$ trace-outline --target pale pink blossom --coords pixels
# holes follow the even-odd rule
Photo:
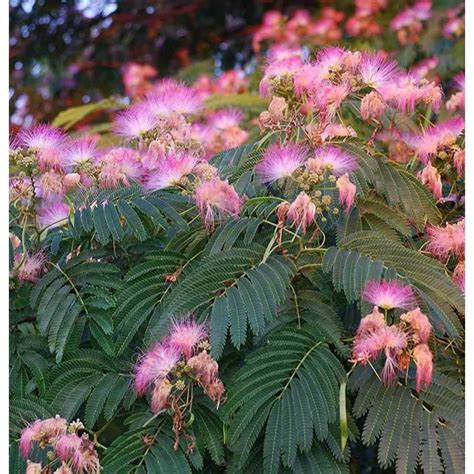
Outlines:
[[[355,185],[350,182],[348,174],[344,174],[344,175],[338,178],[336,182],[336,186],[339,192],[339,202],[344,209],[345,212],[348,213],[353,205],[354,203],[357,189]]]
[[[205,351],[201,351],[200,353],[194,356],[188,360],[187,365],[192,368],[198,381],[203,385],[207,385],[211,384],[213,380],[217,377],[218,371],[218,363]]]
[[[453,158],[453,163],[454,167],[456,170],[458,177],[461,177],[464,171],[465,163],[465,150],[458,150],[454,153]]]
[[[269,63],[265,70],[264,75],[260,83],[259,89],[261,96],[271,98],[273,92],[272,81],[280,81],[283,79],[288,79],[292,80],[293,76],[299,71],[303,63],[298,57],[289,57],[287,58]]]
[[[385,110],[386,105],[381,95],[377,91],[373,91],[363,97],[361,101],[360,110],[361,116],[364,120],[368,121],[373,119],[378,120],[381,116]]]
[[[158,120],[156,115],[152,109],[147,103],[142,102],[134,105],[125,111],[121,112],[115,117],[113,125],[113,131],[119,135],[129,139],[141,138],[145,134],[158,126]]]
[[[418,153],[423,163],[427,163],[429,157],[436,155],[438,151],[443,147],[450,146],[456,142],[457,138],[463,131],[465,127],[465,123],[463,117],[457,116],[429,127],[423,133],[411,134],[405,134],[404,137],[405,142]]]
[[[370,280],[366,284],[363,290],[362,295],[365,300],[383,309],[388,310],[393,308],[412,309],[416,303],[415,297],[412,288],[396,280],[386,280],[379,282],[374,280]]]
[[[463,293],[465,293],[465,263],[464,261],[460,261],[456,266],[453,272],[452,277],[453,282],[460,288]]]
[[[180,359],[180,353],[176,348],[168,345],[164,345],[159,343],[154,346],[151,350],[142,356],[135,368],[135,376],[134,387],[137,394],[142,395],[151,383],[158,379],[165,379]]]
[[[315,220],[316,212],[316,207],[309,196],[303,191],[297,197],[290,205],[288,209],[288,218],[293,225],[297,228],[301,228],[302,232],[305,233],[308,226]]]
[[[37,192],[37,196],[41,197],[48,202],[60,200],[64,195],[63,179],[63,175],[52,170],[44,173],[40,176],[39,185]]]
[[[170,153],[157,160],[156,168],[145,175],[143,186],[146,191],[154,191],[166,188],[178,184],[182,178],[191,173],[196,163],[197,159],[190,154],[182,153]]]
[[[422,183],[431,191],[434,197],[438,200],[442,198],[442,185],[441,176],[437,168],[432,165],[430,161],[423,169],[418,175],[418,177]]]
[[[155,91],[147,97],[147,107],[156,117],[168,117],[174,114],[183,115],[190,115],[198,113],[203,108],[203,100],[199,93],[186,85],[172,80],[165,80],[155,86]]]
[[[218,407],[219,405],[224,393],[224,385],[217,376],[218,374],[218,364],[205,350],[189,359],[187,364],[193,371],[195,378],[202,387],[205,392]]]
[[[361,319],[359,326],[355,335],[358,336],[369,334],[381,328],[382,327],[386,326],[384,315],[379,311],[377,306],[374,306],[373,311],[365,316],[365,317]]]
[[[195,197],[196,205],[204,221],[206,228],[211,232],[214,228],[214,223],[216,216],[220,219],[229,216],[238,216],[240,213],[240,209],[243,201],[239,196],[232,185],[225,181],[215,178],[215,179],[203,182],[195,189]]]
[[[14,260],[15,266],[20,265],[17,271],[17,274],[19,281],[34,283],[38,281],[45,268],[46,257],[42,251],[36,251],[38,252],[27,253],[25,258],[23,253],[17,254]]]
[[[169,402],[168,398],[171,392],[172,386],[168,379],[157,379],[154,381],[154,385],[151,396],[151,409],[152,413],[157,414],[162,410],[168,406]]]
[[[464,218],[453,224],[447,224],[443,227],[439,226],[427,226],[426,231],[427,245],[425,249],[437,258],[445,262],[451,254],[459,260],[464,260],[465,252],[465,222]]]
[[[66,463],[62,462],[61,466],[54,471],[54,474],[74,474],[72,469]]]
[[[100,165],[99,182],[102,188],[115,188],[121,184],[128,186],[130,185],[130,180],[137,181],[141,178],[143,171],[138,153],[130,148],[119,147],[108,150],[101,158]]]
[[[68,221],[70,210],[69,206],[63,202],[54,202],[42,205],[38,210],[37,217],[38,225],[40,229],[52,228],[65,225]]]
[[[357,137],[357,132],[350,126],[345,126],[339,123],[331,123],[326,126],[321,134],[321,139],[324,141],[336,137]]]
[[[205,324],[200,324],[190,318],[179,321],[174,320],[172,321],[170,334],[167,343],[181,352],[184,356],[186,360],[191,357],[196,346],[208,337],[208,333]]]
[[[67,420],[58,416],[57,417],[41,420],[37,420],[22,430],[20,438],[20,451],[23,457],[27,457],[31,450],[34,442],[41,443],[56,443],[57,439],[66,433],[67,425]]]
[[[60,437],[55,445],[55,452],[59,459],[66,462],[74,457],[76,451],[81,447],[82,441],[80,437],[76,433],[71,433]]]
[[[296,170],[304,164],[308,151],[305,147],[295,144],[289,143],[285,145],[274,144],[268,147],[263,156],[263,159],[256,165],[256,172],[262,182],[273,182],[283,178],[291,177]]]
[[[413,310],[403,314],[400,316],[400,320],[405,322],[410,325],[412,330],[414,333],[413,339],[416,343],[420,343],[427,344],[430,336],[432,332],[432,326],[427,316],[421,312],[420,307]]]
[[[326,146],[315,149],[314,158],[307,161],[305,166],[308,171],[319,173],[326,170],[331,174],[337,177],[343,176],[345,174],[355,171],[358,167],[357,158],[352,154],[332,145],[328,145]]]
[[[80,184],[81,180],[81,175],[78,173],[69,173],[64,176],[63,181],[63,190],[66,192],[74,188]]]
[[[154,67],[148,64],[140,64],[133,62],[129,62],[124,65],[123,76],[122,76],[125,88],[125,91],[127,95],[133,98],[143,96],[151,90],[152,86],[150,80],[157,76],[158,72]]]
[[[428,387],[431,383],[433,371],[433,356],[427,344],[419,344],[414,348],[413,353],[413,358],[415,362],[416,366],[416,390],[419,392],[423,388]]]
[[[400,72],[396,62],[387,58],[386,55],[381,52],[377,52],[375,53],[363,53],[363,54],[359,70],[362,82],[364,86],[368,86],[380,92],[388,85],[393,82]]]
[[[42,467],[41,463],[36,463],[32,462],[29,460],[27,460],[27,464],[25,474],[41,474],[42,472]]]
[[[97,157],[98,152],[96,144],[97,140],[92,137],[86,137],[70,141],[64,152],[64,166],[71,170],[75,167],[81,168],[85,163],[94,163]]]
[[[10,232],[9,232],[9,238],[13,249],[15,250],[21,245],[21,241],[14,233]]]

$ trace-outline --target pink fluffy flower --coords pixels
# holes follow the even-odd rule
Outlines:
[[[27,465],[26,469],[25,474],[41,474],[42,472],[42,467],[41,463],[36,463],[32,462],[29,460],[27,460]],[[55,474],[56,474],[57,471],[55,471]]]
[[[40,124],[26,129],[21,130],[16,138],[16,142],[21,146],[39,151],[54,148],[60,148],[66,143],[66,135],[59,129],[44,124]]]
[[[304,53],[302,49],[297,47],[291,47],[281,44],[276,44],[270,48],[267,52],[267,59],[271,62],[286,59],[291,57],[295,57],[303,60],[304,56]]]
[[[205,351],[203,351],[198,354],[194,356],[188,361],[187,365],[193,369],[196,378],[205,390],[217,379],[218,371],[218,363]]]
[[[147,106],[154,115],[160,117],[168,117],[174,114],[191,115],[199,112],[203,106],[203,102],[202,98],[198,92],[187,86],[172,80],[167,80],[157,84],[154,92],[147,97]]]
[[[212,231],[214,227],[214,221],[217,213],[217,217],[222,218],[229,216],[239,216],[242,203],[242,199],[238,195],[233,186],[227,182],[216,178],[202,183],[195,189],[195,199],[197,208],[198,208],[208,230]]]
[[[41,426],[42,420],[36,420],[23,429],[21,433],[19,445],[20,451],[23,457],[26,458],[29,454],[33,446],[33,443],[39,439],[41,435]]]
[[[61,466],[54,471],[54,474],[74,474],[74,473],[71,467],[69,467],[66,463],[62,462]]]
[[[365,300],[377,306],[386,310],[396,308],[410,309],[415,306],[416,302],[414,294],[410,287],[396,280],[378,282],[371,279],[365,286],[362,295]]]
[[[149,92],[152,86],[150,80],[158,74],[157,70],[149,64],[140,64],[133,62],[129,62],[124,65],[123,76],[122,75],[126,93],[128,96],[135,97],[142,96],[148,92]]]
[[[240,93],[244,92],[248,89],[249,85],[249,80],[245,76],[245,72],[241,70],[235,69],[223,72],[216,80],[215,83],[215,87],[217,92],[229,94],[230,93]]]
[[[94,163],[98,153],[96,145],[96,140],[89,137],[88,137],[75,140],[69,143],[64,153],[64,165],[70,169],[74,167],[80,167],[87,163]]]
[[[461,260],[456,266],[453,272],[452,277],[453,282],[458,286],[463,293],[465,293],[465,262]]]
[[[37,196],[42,197],[44,201],[50,202],[60,200],[64,196],[63,179],[63,175],[55,171],[51,170],[44,173],[40,176],[38,189],[37,190]]]
[[[148,191],[154,191],[166,188],[176,184],[184,177],[192,171],[196,163],[196,158],[189,154],[179,153],[171,153],[158,159],[156,168],[145,176],[144,181],[144,189]]]
[[[321,139],[324,141],[336,137],[357,137],[356,131],[350,126],[345,126],[341,124],[332,122],[327,125],[324,130],[321,134]]]
[[[47,204],[41,207],[38,211],[37,215],[38,225],[40,229],[51,228],[61,226],[66,224],[70,213],[70,208],[66,203],[62,202],[52,202],[54,203]]]
[[[303,191],[297,197],[291,204],[288,209],[288,218],[294,226],[301,229],[304,234],[308,226],[314,221],[316,213],[316,207],[309,196]]]
[[[436,200],[440,200],[442,197],[442,185],[441,176],[437,168],[433,166],[429,161],[428,163],[418,175],[418,177],[423,184],[431,191]]]
[[[17,254],[15,257],[15,265],[20,265],[17,276],[20,281],[35,283],[37,282],[43,272],[45,267],[46,257],[42,251],[38,251],[33,253],[28,253],[24,259],[22,254]]]
[[[435,56],[428,58],[424,59],[418,62],[412,67],[410,71],[413,75],[419,79],[425,78],[431,71],[437,67],[439,63],[439,59]]]
[[[77,173],[69,173],[64,176],[63,181],[63,188],[64,192],[66,192],[74,188],[80,184],[81,180],[81,175]]]
[[[453,81],[455,86],[459,91],[452,95],[446,103],[446,109],[450,111],[454,111],[458,109],[464,110],[465,106],[465,73],[460,73],[455,76]]]
[[[49,169],[62,169],[63,163],[63,152],[66,141],[66,135],[61,130],[45,125],[36,125],[31,128],[20,131],[17,137],[17,141],[18,145],[31,149],[37,152],[39,165],[41,171],[45,171]]]
[[[273,182],[283,178],[290,177],[297,169],[303,165],[308,153],[307,149],[300,145],[289,143],[285,145],[274,144],[267,148],[262,159],[256,166],[256,172],[262,182]]]
[[[126,186],[130,186],[130,180],[137,181],[141,178],[143,171],[141,166],[140,157],[137,152],[129,148],[119,147],[108,150],[101,158],[99,178],[100,185],[105,188],[114,188],[122,184]]]
[[[152,109],[148,104],[143,102],[134,105],[127,110],[118,114],[114,120],[113,127],[114,132],[121,136],[130,139],[140,138],[147,132],[155,128],[158,124],[158,120]]]
[[[427,163],[430,156],[434,156],[442,147],[453,145],[456,141],[457,137],[462,133],[465,127],[465,123],[463,117],[457,116],[442,122],[441,122],[426,129],[424,133],[412,134],[406,134],[404,137],[405,142],[418,153],[423,163]]]
[[[151,409],[152,413],[157,414],[162,410],[168,406],[169,402],[168,398],[171,392],[172,384],[166,379],[155,379],[154,386],[152,391],[151,400]]]
[[[418,392],[424,387],[428,387],[431,383],[433,371],[433,356],[427,344],[419,344],[414,348],[413,353],[413,358],[415,362],[416,366],[416,389]]]
[[[269,63],[265,70],[265,72],[259,86],[260,94],[264,97],[271,97],[272,93],[272,81],[279,81],[283,79],[292,79],[295,74],[299,71],[303,64],[300,58],[296,57],[290,57]]]
[[[100,467],[99,458],[92,442],[91,442],[86,434],[84,434],[80,437],[75,433],[62,436],[55,445],[55,452],[60,460],[67,463],[70,462],[75,471],[81,473],[99,473],[101,468]]]
[[[58,439],[55,445],[55,452],[59,459],[66,462],[73,458],[76,452],[80,447],[82,443],[81,438],[77,434],[73,433],[74,434],[66,434]]]
[[[310,171],[319,173],[325,170],[329,171],[334,176],[339,177],[347,173],[350,173],[354,171],[358,168],[357,159],[353,154],[346,152],[340,148],[330,145],[324,147],[318,148],[315,151],[314,157],[306,162],[306,168]]]
[[[339,84],[334,84],[328,81],[323,81],[318,87],[314,93],[309,98],[305,107],[314,107],[323,117],[323,121],[329,122],[333,120],[338,110],[351,91],[351,84],[348,82],[343,82]]]
[[[134,386],[137,394],[142,395],[150,384],[156,380],[166,378],[170,372],[180,359],[180,353],[176,348],[168,345],[156,344],[153,348],[142,357],[135,368],[135,377]]]
[[[400,320],[405,322],[409,324],[414,333],[413,339],[416,343],[420,343],[427,344],[432,331],[432,326],[427,316],[421,312],[420,307],[413,310],[403,314],[400,316]]]
[[[232,108],[226,108],[213,113],[208,120],[209,125],[213,127],[218,129],[223,130],[238,126],[242,122],[243,116],[239,109]]]
[[[465,150],[459,150],[454,153],[453,158],[453,163],[454,167],[456,170],[458,177],[461,177],[464,171],[465,163]]]
[[[375,53],[364,53],[361,61],[359,70],[362,82],[366,86],[371,87],[376,90],[381,91],[388,85],[393,82],[399,73],[398,65],[394,60],[387,59],[386,55],[380,52]]]
[[[79,473],[83,473],[100,474],[101,468],[98,456],[93,443],[89,440],[87,435],[83,434],[81,438],[81,443],[80,447],[76,450],[72,459],[72,465]]]
[[[434,256],[442,261],[446,261],[451,254],[459,260],[464,260],[465,252],[465,222],[464,218],[453,224],[447,224],[443,227],[439,226],[427,226],[426,231],[427,243],[426,250]]]
[[[408,339],[406,335],[395,326],[388,326],[380,329],[373,334],[372,338],[375,347],[379,347],[381,351],[383,351],[386,359],[382,373],[382,381],[387,385],[393,384],[398,366],[397,359],[408,345]]]
[[[348,213],[354,203],[357,189],[355,185],[350,182],[348,174],[344,174],[344,175],[338,178],[336,182],[336,186],[339,192],[339,202],[344,209],[345,212]]]
[[[167,340],[168,344],[180,351],[184,356],[187,361],[192,356],[193,350],[199,342],[205,340],[208,336],[207,330],[205,324],[200,324],[192,319],[186,319],[182,321],[172,321],[170,336]]]
[[[368,121],[372,119],[378,120],[381,116],[385,110],[386,106],[385,102],[380,94],[375,91],[373,91],[363,97],[361,101],[360,110],[361,116],[363,120]]]
[[[365,317],[361,319],[359,326],[356,333],[356,336],[360,336],[369,334],[374,332],[382,327],[386,326],[386,321],[385,323],[384,315],[379,311],[377,306],[374,306],[373,311],[365,316]]]
[[[34,442],[41,443],[56,443],[57,439],[66,433],[67,425],[67,421],[63,418],[56,416],[56,417],[43,420],[37,420],[22,430],[20,438],[20,451],[23,457],[27,457],[32,448]]]

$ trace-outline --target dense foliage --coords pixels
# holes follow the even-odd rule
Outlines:
[[[462,5],[440,13],[425,0],[395,14],[383,0],[356,3],[354,13],[343,28],[359,46],[348,49],[320,44],[343,39],[342,14],[328,7],[314,17],[302,9],[286,17],[270,10],[253,35],[256,69],[250,77],[241,70],[229,70],[215,78],[197,69],[183,72],[183,81],[155,78],[147,67],[135,65],[125,80],[131,102],[115,97],[63,111],[51,125],[37,124],[12,135],[10,146],[10,472],[137,473],[245,472],[266,473],[359,472],[364,469],[398,472],[464,472],[464,78],[461,60],[445,49],[446,44],[461,44],[463,31]],[[383,24],[390,24],[392,39],[382,53],[379,33]]]

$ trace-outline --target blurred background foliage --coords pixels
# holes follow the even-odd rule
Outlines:
[[[142,64],[150,64],[156,69],[158,77],[174,75],[190,82],[201,72],[218,74],[234,67],[241,67],[250,73],[254,68],[255,60],[251,45],[252,34],[261,22],[264,12],[274,8],[289,14],[299,8],[308,8],[313,14],[326,6],[336,8],[349,16],[354,12],[354,0],[153,0],[10,0],[10,114],[12,127],[29,125],[34,122],[50,121],[62,110],[74,106],[96,102],[106,97],[125,94],[122,78],[124,65],[131,61]],[[458,51],[451,51],[452,45],[449,41],[428,39],[424,46],[427,54],[445,54],[447,59],[460,63],[464,58],[464,43],[457,42]],[[398,58],[405,66],[413,62],[416,52],[405,47]],[[433,6],[437,9],[445,9],[458,4],[460,0],[435,0]],[[387,12],[387,24],[392,14],[390,10],[398,11],[412,2],[403,0],[391,6]],[[390,46],[390,37],[381,39],[369,40],[372,47]],[[355,47],[364,47],[364,39],[350,39]],[[398,46],[393,36],[392,48]],[[463,64],[453,64],[459,68]]]

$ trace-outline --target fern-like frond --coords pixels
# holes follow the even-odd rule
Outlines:
[[[328,435],[329,424],[336,421],[338,414],[338,399],[339,385],[345,378],[345,371],[336,357],[330,352],[322,339],[316,337],[307,329],[295,329],[287,327],[271,334],[266,345],[249,356],[244,367],[237,373],[229,390],[228,398],[224,410],[224,419],[229,426],[229,447],[236,452],[241,468],[245,463],[246,457],[260,433],[264,433],[263,457],[264,455],[263,472],[270,473],[279,471],[281,463],[288,467],[294,466],[297,461],[298,452],[307,453],[312,447],[314,433],[317,439],[324,440]]]

